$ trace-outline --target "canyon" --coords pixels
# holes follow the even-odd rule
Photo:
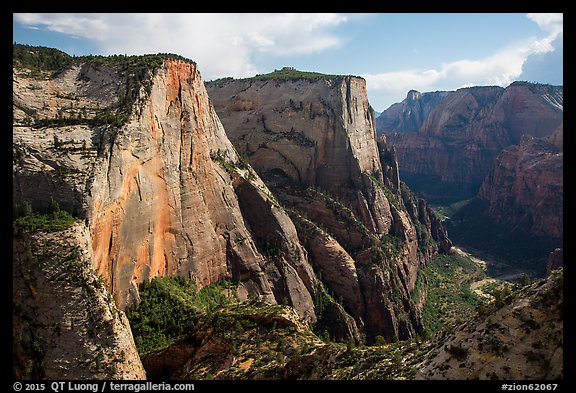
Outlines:
[[[386,134],[391,145],[395,146],[400,164],[402,177],[418,195],[425,197],[430,203],[447,204],[476,196],[482,182],[495,163],[496,158],[506,147],[519,144],[523,135],[545,137],[553,133],[563,123],[563,87],[522,82],[514,82],[505,88],[494,86],[480,86],[448,91],[422,93],[410,91],[405,100],[392,106],[383,112],[376,121],[378,134]]]
[[[361,371],[363,376],[415,378],[415,369],[398,367],[416,356],[403,351],[421,341],[426,329],[423,313],[428,293],[428,276],[422,272],[435,257],[452,255],[453,247],[446,228],[425,199],[418,198],[403,181],[399,149],[390,143],[390,135],[376,135],[377,120],[368,102],[364,78],[303,72],[288,68],[246,79],[226,78],[204,83],[196,63],[175,54],[73,58],[54,49],[14,45],[13,88],[13,378],[18,379],[260,379],[343,378],[337,359],[367,358],[384,351],[379,367]],[[142,302],[144,284],[170,276],[189,280],[200,290],[224,282],[233,283],[225,293],[234,301],[200,312],[193,328],[173,344],[147,354],[139,353],[126,312]],[[532,155],[531,146],[562,143],[561,133],[546,141],[521,138],[524,147],[505,162],[523,162]],[[38,220],[55,218],[68,215],[74,223],[63,229]],[[560,252],[550,259],[550,277],[558,278]],[[435,371],[420,364],[421,378],[435,378]],[[557,150],[549,150],[550,165],[555,166]],[[548,377],[557,378],[563,374],[559,365]],[[508,179],[508,173],[495,173],[493,179]],[[379,374],[375,371],[391,366],[391,374]],[[55,66],[39,59],[59,59]],[[347,375],[356,375],[356,369],[346,368]],[[271,358],[258,358],[263,349]]]
[[[502,269],[495,267],[492,271],[507,277],[510,273],[523,270],[531,276],[544,277],[548,253],[563,246],[563,87],[517,81],[505,88],[490,86],[471,87],[450,91],[421,93],[411,90],[404,101],[393,105],[377,119],[378,132],[384,134],[396,150],[403,179],[416,193],[435,205],[452,206],[450,217],[444,222],[454,242],[494,254],[501,260]]]
[[[44,70],[39,77],[17,61],[13,70],[13,196],[15,206],[29,205],[34,212],[46,212],[53,202],[76,218],[87,240],[77,244],[93,271],[118,306],[118,316],[129,305],[139,302],[139,285],[157,276],[184,276],[203,287],[227,278],[237,283],[237,296],[242,300],[254,295],[269,303],[291,306],[304,323],[324,328],[334,339],[371,342],[378,335],[389,341],[413,337],[423,329],[417,303],[411,297],[419,266],[437,252],[449,252],[451,244],[444,229],[423,200],[418,200],[396,180],[386,177],[379,154],[387,145],[376,142],[373,115],[367,101],[364,81],[358,78],[321,78],[313,83],[299,80],[282,82],[293,95],[282,96],[286,116],[293,116],[306,103],[305,115],[287,131],[271,114],[279,108],[269,107],[252,121],[261,123],[266,138],[258,144],[281,144],[294,163],[262,168],[266,160],[245,160],[231,143],[207,93],[195,63],[181,57],[152,55],[136,57],[89,58],[70,61],[55,73]],[[14,302],[24,309],[36,300],[38,312],[52,316],[61,330],[63,321],[34,296],[28,301],[21,290],[14,292]],[[34,333],[30,340],[45,353],[51,342]],[[283,173],[279,182],[261,180],[259,172]],[[315,304],[320,295],[332,300],[321,312]],[[99,336],[102,350],[115,348],[113,342]],[[28,279],[14,269],[14,282]],[[24,244],[30,236],[23,232],[16,241]],[[79,285],[91,287],[93,282],[86,277]],[[27,316],[29,325],[41,323]],[[397,168],[394,156],[387,165]],[[73,297],[70,304],[78,304],[81,300]],[[255,106],[246,99],[241,105]],[[290,188],[279,183],[290,181]]]

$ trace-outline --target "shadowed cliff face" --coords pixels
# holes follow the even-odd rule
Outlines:
[[[410,90],[407,95],[406,99],[399,103],[395,103],[385,110],[376,119],[376,127],[378,132],[389,134],[397,132],[416,132],[420,129],[430,113],[442,99],[450,93],[446,91],[421,93],[414,90]]]
[[[563,125],[552,134],[544,139],[525,135],[518,145],[513,145],[507,148],[497,157],[495,165],[486,177],[477,196],[452,216],[446,224],[454,241],[478,249],[485,249],[507,261],[512,271],[519,269],[533,276],[545,276],[547,255],[556,248],[563,248]]]
[[[563,149],[561,144],[557,145],[550,142],[557,138],[562,139],[563,128],[561,126],[555,133],[544,139],[527,136],[523,137],[519,144],[510,147],[501,153],[498,157],[494,168],[485,179],[479,192],[478,198],[489,202],[488,215],[496,221],[508,224],[534,236],[546,236],[561,239],[563,234]]]
[[[208,84],[209,94],[216,108],[229,136],[241,152],[249,156],[250,162],[260,174],[281,170],[290,180],[308,186],[313,185],[336,193],[344,190],[363,187],[362,172],[376,173],[380,167],[374,133],[374,126],[365,91],[365,82],[359,78],[343,77],[337,79],[322,79],[315,81],[300,79],[279,82],[274,80],[237,81],[232,83]]]
[[[284,80],[260,79],[215,82],[207,84],[207,90],[230,139],[240,153],[245,156],[290,213],[312,264],[326,286],[341,299],[346,309],[367,333],[369,340],[380,334],[388,340],[411,337],[422,328],[420,317],[410,297],[419,267],[429,255],[451,248],[444,229],[431,235],[430,221],[423,231],[420,220],[432,213],[424,208],[422,216],[418,215],[417,201],[400,189],[395,154],[387,150],[385,139],[379,146],[376,140],[373,113],[368,103],[364,79],[354,77],[327,77],[313,80],[298,78]],[[389,159],[383,169],[381,154],[386,154]],[[441,228],[440,222],[435,222],[435,228]],[[410,215],[405,202],[412,208]]]
[[[90,230],[93,266],[108,285],[121,308],[138,298],[138,284],[157,275],[181,275],[193,278],[202,286],[224,278],[233,278],[240,282],[239,295],[245,299],[249,293],[262,296],[268,301],[293,305],[304,321],[315,322],[313,299],[315,277],[299,241],[293,224],[252,169],[241,163],[210,104],[195,64],[178,60],[167,60],[160,66],[146,71],[140,76],[144,84],[130,89],[129,78],[121,67],[108,63],[86,63],[71,66],[53,78],[40,81],[30,79],[15,72],[14,185],[15,202],[29,201],[35,209],[42,209],[53,195],[62,208],[86,217]],[[136,95],[131,108],[132,114],[124,124],[96,120],[119,110],[117,95]],[[258,208],[258,219],[274,227],[273,239],[255,235],[249,225],[255,222],[253,206]],[[59,123],[52,119],[53,113],[63,113],[64,120]],[[115,87],[120,93],[114,95],[101,85]],[[86,113],[84,118],[73,117],[72,110]],[[34,128],[30,123],[48,126]]]
[[[418,95],[413,92],[401,103],[394,105],[382,113],[377,122],[378,132],[387,134],[389,143],[395,146],[404,180],[419,194],[433,202],[451,202],[472,197],[476,194],[484,178],[492,168],[498,154],[507,147],[519,143],[523,134],[540,137],[551,134],[561,124],[563,117],[563,87],[515,82],[505,89],[498,87],[481,87],[465,88],[450,92],[437,92]]]

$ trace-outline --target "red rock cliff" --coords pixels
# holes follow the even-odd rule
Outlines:
[[[487,213],[494,220],[517,228],[533,236],[543,236],[560,239],[563,235],[563,148],[561,143],[563,131],[562,125],[556,132],[546,139],[524,136],[518,145],[511,146],[499,155],[493,170],[488,174],[479,191],[478,198],[489,203]]]
[[[260,294],[271,302],[284,301],[294,306],[305,320],[315,320],[313,308],[314,276],[298,240],[293,224],[273,199],[270,192],[250,168],[239,169],[240,161],[212,107],[195,64],[182,61],[167,60],[153,75],[150,94],[110,145],[107,158],[98,169],[92,186],[90,219],[94,257],[93,262],[99,273],[109,281],[121,305],[137,296],[137,284],[155,276],[180,275],[192,278],[202,286],[225,278],[238,280],[241,284],[240,294],[245,297],[249,293]],[[265,256],[261,239],[257,239],[250,225],[255,208],[263,221],[273,228],[277,249],[291,250],[273,261]]]
[[[394,105],[382,113],[377,123],[379,127],[378,132],[387,134],[389,143],[395,146],[404,180],[418,193],[435,202],[455,201],[472,197],[476,194],[484,178],[492,168],[498,154],[507,147],[519,143],[523,134],[541,137],[551,134],[561,124],[563,117],[563,87],[516,82],[505,89],[493,86],[464,88],[451,92],[439,92],[411,95],[399,105]]]
[[[387,177],[397,166],[395,156],[384,171],[376,138],[373,114],[367,99],[365,81],[358,77],[341,76],[312,79],[300,78],[277,79],[271,78],[213,82],[207,84],[208,92],[229,137],[236,147],[249,161],[285,206],[289,206],[300,237],[316,269],[329,289],[342,298],[343,304],[359,326],[364,327],[370,339],[380,334],[388,339],[412,337],[421,328],[421,321],[417,311],[410,299],[419,266],[425,262],[429,254],[418,251],[421,238],[414,220],[418,220],[418,214],[412,215],[406,209],[400,185]],[[394,296],[404,299],[404,303],[393,300]],[[384,140],[380,149],[386,149]],[[436,239],[443,236],[435,232]]]

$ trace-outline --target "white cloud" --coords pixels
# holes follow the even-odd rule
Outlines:
[[[553,36],[551,39],[554,40],[557,36],[563,32],[563,13],[527,13],[527,18],[537,23],[540,28],[548,32]]]
[[[441,64],[437,69],[417,70],[404,70],[374,74],[365,74],[361,75],[366,79],[369,93],[382,95],[401,97],[397,102],[403,99],[408,90],[415,89],[420,91],[449,90],[477,85],[493,85],[506,86],[521,76],[523,71],[523,65],[531,56],[544,54],[555,51],[554,45],[555,39],[562,39],[563,29],[563,14],[527,14],[528,18],[538,24],[539,27],[547,33],[546,37],[538,38],[533,37],[500,50],[492,55],[478,59],[464,59],[448,63]]]
[[[106,29],[106,23],[98,18],[93,16],[97,14],[68,14],[64,13],[42,14],[26,13],[28,14],[14,14],[14,19],[19,22],[31,28],[43,27],[53,31],[77,37],[84,37],[99,40],[103,39],[103,34]],[[86,35],[88,31],[91,35]]]
[[[413,89],[425,91],[455,89],[460,87],[480,84],[493,85],[507,85],[522,73],[522,65],[525,59],[524,49],[520,48],[515,51],[503,51],[482,59],[472,60],[465,59],[443,64],[437,69],[400,71],[375,74],[367,74],[361,75],[366,79],[368,89],[380,89],[405,94],[408,90]]]
[[[170,14],[54,14],[14,14],[15,20],[29,27],[39,27],[73,36],[81,37],[98,41],[104,54],[136,54],[168,52],[178,53],[197,62],[204,79],[225,76],[243,77],[253,75],[259,71],[252,60],[254,53],[265,53],[277,56],[288,56],[298,54],[317,53],[340,45],[340,39],[332,33],[331,29],[347,21],[347,17],[339,14],[214,14],[209,13],[193,14],[174,13]]]

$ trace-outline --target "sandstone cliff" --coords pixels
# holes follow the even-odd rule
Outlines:
[[[91,253],[89,230],[83,223],[76,223],[70,228],[61,232],[29,234],[17,237],[13,242],[12,288],[13,298],[13,358],[12,373],[15,379],[71,379],[145,379],[146,375],[135,346],[128,321],[123,312],[119,310],[100,277],[96,275],[90,265]]]
[[[207,84],[208,93],[231,141],[247,159],[279,199],[289,210],[312,264],[330,291],[341,298],[346,310],[367,333],[369,340],[380,334],[390,340],[411,337],[422,328],[420,318],[409,298],[415,282],[418,269],[430,254],[450,249],[446,233],[439,222],[434,222],[435,232],[431,236],[430,220],[422,226],[431,212],[421,205],[420,216],[414,206],[411,215],[406,208],[397,172],[397,159],[382,140],[380,148],[376,142],[373,113],[367,99],[365,81],[356,77],[301,74],[295,77],[286,76],[283,70],[267,75],[244,80],[221,80]],[[387,157],[383,168],[382,157]]]
[[[154,73],[150,95],[139,111],[119,133],[108,151],[108,156],[95,174],[91,197],[93,209],[91,217],[95,266],[112,284],[115,291],[128,301],[132,289],[140,282],[157,275],[184,275],[192,278],[203,286],[223,278],[234,278],[242,283],[241,293],[245,296],[249,293],[259,294],[271,301],[286,301],[308,320],[314,321],[312,301],[314,275],[299,244],[295,229],[287,215],[278,205],[267,188],[248,166],[243,166],[210,104],[195,64],[181,61],[167,61]]]
[[[486,177],[477,196],[453,215],[446,224],[455,242],[488,251],[506,261],[514,269],[520,269],[532,276],[542,277],[546,274],[548,254],[556,248],[563,246],[563,126],[561,125],[554,133],[545,138],[524,135],[519,144],[510,146],[499,155],[493,168]]]
[[[195,63],[181,59],[153,56],[107,60],[86,59],[73,62],[55,76],[39,80],[27,76],[25,70],[14,69],[14,202],[29,201],[35,210],[45,208],[50,196],[54,197],[62,208],[86,219],[90,228],[93,267],[102,276],[121,308],[138,298],[138,284],[157,275],[182,275],[193,278],[202,286],[224,278],[233,278],[241,283],[239,291],[244,298],[250,293],[262,296],[272,302],[283,302],[293,306],[306,321],[315,322],[313,295],[315,291],[315,277],[298,239],[293,223],[252,169],[240,161],[210,104]]]
[[[295,121],[288,123],[266,111],[252,120],[267,137],[258,142],[261,152],[249,158],[271,187],[266,185],[245,158],[246,147],[233,147],[207,95],[195,62],[172,55],[69,58],[56,72],[41,70],[40,74],[15,58],[13,73],[13,192],[15,204],[29,203],[35,211],[45,211],[53,200],[85,223],[90,274],[100,278],[120,309],[139,299],[138,286],[156,276],[187,276],[203,286],[225,278],[236,282],[240,299],[256,296],[267,302],[291,306],[302,322],[326,331],[332,338],[359,342],[380,336],[391,341],[415,336],[423,328],[419,312],[411,297],[419,268],[432,254],[449,251],[450,242],[442,225],[431,217],[431,211],[402,187],[399,178],[386,175],[398,171],[394,153],[376,144],[373,114],[367,102],[364,80],[350,77],[322,78],[318,84],[298,81],[284,97],[285,115]],[[250,108],[258,100],[265,102],[283,92],[273,84],[243,101],[234,101],[238,108]],[[52,374],[91,377],[100,377],[99,370],[70,371],[68,362]],[[45,309],[52,328],[66,318],[52,309]],[[81,335],[71,337],[68,346],[83,345]],[[92,329],[88,320],[80,320],[80,331]],[[269,157],[272,162],[292,163],[268,167],[264,165]],[[26,309],[37,307],[38,299],[32,297]],[[44,357],[46,371],[57,363]],[[383,167],[380,155],[386,150],[388,159]],[[102,339],[113,340],[104,329]],[[38,257],[43,251],[41,247],[32,254]],[[315,118],[319,125],[309,127]]]
[[[548,138],[544,139],[528,136],[524,136],[518,145],[513,145],[502,152],[497,158],[494,168],[486,177],[478,194],[478,198],[488,202],[488,209],[487,214],[496,221],[509,225],[534,236],[544,236],[561,239],[563,235],[563,150],[561,142],[564,127],[560,126],[558,130]],[[558,144],[552,143],[548,140],[560,140]]]
[[[250,293],[272,303],[280,302],[292,306],[305,323],[316,323],[314,300],[318,286],[293,223],[265,185],[248,165],[239,159],[210,104],[196,66],[193,62],[173,56],[120,57],[109,58],[82,58],[68,61],[58,72],[33,72],[15,59],[13,75],[13,192],[15,205],[29,203],[35,211],[46,211],[52,199],[63,209],[84,220],[88,228],[89,263],[94,277],[100,277],[120,308],[138,300],[138,284],[157,275],[181,275],[193,278],[201,286],[226,278],[239,282],[238,295],[245,300]],[[100,371],[87,366],[74,371],[73,355],[60,354],[62,359],[44,357],[43,371],[32,376],[56,378],[60,376],[95,378],[104,376],[138,378],[143,375]],[[33,297],[22,308],[27,311],[42,308],[50,322],[45,335],[53,335],[58,324],[67,323],[64,316]],[[66,348],[84,345],[81,333],[67,337]],[[103,347],[114,346],[114,337],[102,330]],[[62,350],[44,343],[42,336],[39,349],[43,353]],[[79,332],[93,327],[88,320],[77,320]],[[96,362],[108,364],[110,354],[103,352]],[[34,258],[46,251],[40,247],[34,251]],[[27,364],[13,374],[22,376]],[[128,324],[124,323],[124,334],[129,334]],[[58,288],[54,286],[52,296],[58,296]],[[15,346],[20,340],[14,334]]]
[[[563,90],[561,86],[540,85],[523,82],[514,82],[505,89],[491,86],[464,88],[451,92],[420,93],[411,91],[402,103],[394,105],[380,115],[381,120],[377,122],[378,132],[387,134],[389,142],[396,147],[403,178],[418,194],[435,203],[456,201],[472,197],[476,194],[484,178],[491,169],[499,153],[508,146],[519,143],[523,134],[540,137],[551,134],[563,121]]]

